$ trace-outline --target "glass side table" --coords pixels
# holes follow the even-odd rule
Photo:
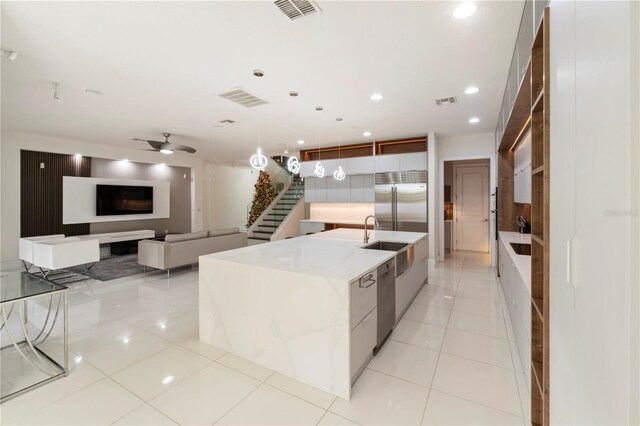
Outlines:
[[[68,375],[68,326],[67,287],[26,272],[0,273],[0,354],[2,361],[2,385],[0,389],[0,403],[57,379]],[[62,317],[62,331],[58,327],[57,332],[62,332],[63,342],[61,360],[56,361],[54,355],[45,353],[53,349],[51,344],[53,339],[49,339],[56,326],[60,327],[60,317]],[[30,319],[30,306],[32,314]]]

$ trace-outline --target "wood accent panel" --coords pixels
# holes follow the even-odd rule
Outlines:
[[[427,136],[422,137],[383,141],[379,141],[375,143],[376,155],[395,154],[422,152],[427,152]]]
[[[529,65],[522,81],[511,112],[506,125],[500,144],[499,150],[513,150],[521,137],[526,131],[531,113],[531,92],[530,88],[531,64]]]
[[[427,152],[427,136],[419,136],[421,137],[399,139],[366,143],[327,147],[301,150],[300,155],[302,161],[310,161],[369,156],[373,155],[375,150],[376,155],[395,154],[419,152]]]
[[[516,214],[514,199],[514,155],[512,151],[506,150],[497,152],[498,174],[498,216],[497,225],[499,231],[517,231],[517,227],[515,222]]]
[[[549,329],[550,325],[549,308],[549,288],[550,192],[550,100],[549,7],[544,10],[542,22],[534,39],[532,50],[531,96],[532,130],[532,248],[531,293],[532,297],[531,332],[531,366],[532,370],[531,397],[531,419],[533,425],[547,426],[550,422],[549,375],[550,346]]]
[[[524,218],[527,222],[531,224],[531,204],[521,203],[514,203],[514,211],[515,217],[520,216],[524,217]]]
[[[80,224],[62,225],[62,176],[70,176],[91,177],[91,158],[87,157],[21,150],[20,168],[21,182],[20,216],[21,220],[20,236],[26,237],[55,234],[75,235],[90,234],[89,224]],[[40,168],[43,163],[45,168]]]
[[[372,156],[373,154],[374,145],[372,141],[371,143],[365,143],[349,145],[318,148],[303,150],[300,151],[300,156],[303,161],[311,161],[344,158],[350,158],[368,156]]]

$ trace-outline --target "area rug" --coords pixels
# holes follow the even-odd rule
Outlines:
[[[113,256],[102,259],[98,262],[88,271],[83,267],[77,267],[69,268],[71,271],[101,281],[108,281],[133,275],[140,274],[144,272],[143,266],[138,264],[138,254],[129,254],[131,255]]]

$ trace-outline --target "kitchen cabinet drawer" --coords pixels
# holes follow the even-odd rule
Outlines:
[[[414,262],[418,262],[428,257],[428,237],[426,237],[422,239],[417,241],[414,245]]]
[[[354,383],[366,366],[371,357],[377,342],[377,308],[373,308],[351,332],[350,337],[350,363],[351,385]]]
[[[360,323],[363,319],[377,304],[377,272],[375,268],[354,281],[350,283],[350,329],[352,329]]]

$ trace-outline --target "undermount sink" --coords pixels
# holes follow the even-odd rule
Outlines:
[[[368,249],[376,250],[395,251],[400,251],[411,244],[406,243],[392,242],[382,241],[378,241],[361,248]]]
[[[413,244],[396,242],[378,241],[360,248],[374,250],[393,251],[397,253],[395,258],[396,260],[395,265],[396,269],[395,276],[399,276],[412,266],[414,259],[414,249]]]

